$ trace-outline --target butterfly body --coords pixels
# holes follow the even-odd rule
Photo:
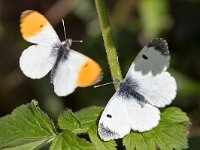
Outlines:
[[[51,83],[53,83],[53,79],[56,73],[56,71],[61,60],[62,61],[66,61],[69,55],[69,50],[70,52],[68,40],[72,40],[71,39],[67,39],[64,43],[65,44],[57,45],[53,48],[52,55],[56,56],[56,60],[51,71],[50,80]],[[54,54],[55,53],[57,54]]]
[[[160,118],[160,112],[158,108],[163,107],[170,104],[175,97],[177,88],[175,79],[167,71],[169,64],[170,55],[167,43],[164,39],[158,38],[159,39],[154,39],[145,46],[140,52],[132,64],[124,80],[120,83],[118,88],[115,93],[109,101],[102,114],[99,121],[99,125],[98,129],[100,137],[106,141],[122,138],[126,135],[132,130],[143,132],[150,130],[158,125]]]
[[[74,91],[78,87],[86,87],[94,84],[101,80],[102,76],[101,68],[95,61],[80,53],[70,49],[72,43],[72,39],[67,39],[63,42],[61,42],[58,36],[53,28],[46,18],[43,15],[36,11],[31,10],[27,10],[22,13],[21,18],[20,30],[24,39],[29,42],[35,44],[31,46],[24,50],[20,58],[20,67],[24,74],[29,77],[33,79],[39,79],[43,77],[51,71],[50,82],[53,83],[55,93],[59,96],[64,96],[68,95]]]
[[[145,97],[137,92],[137,89],[139,86],[137,82],[130,78],[126,78],[119,86],[119,89],[117,90],[118,96],[119,96],[127,100],[135,99],[136,100],[139,102],[143,102],[145,101]]]

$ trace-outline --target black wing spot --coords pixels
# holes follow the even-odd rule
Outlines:
[[[101,137],[105,137],[107,139],[115,139],[120,137],[120,135],[114,131],[110,130],[109,128],[104,126],[103,123],[100,123],[99,128],[99,133]]]
[[[147,60],[149,58],[145,55],[142,55],[143,59]]]
[[[88,63],[87,63],[83,66],[86,67],[88,66]]]
[[[156,38],[154,39],[147,44],[147,46],[148,48],[153,47],[154,47],[154,49],[158,51],[164,56],[169,56],[169,50],[167,41],[161,38]]]
[[[112,115],[108,114],[107,115],[108,118],[112,118]]]
[[[40,25],[40,29],[41,28],[45,25]]]

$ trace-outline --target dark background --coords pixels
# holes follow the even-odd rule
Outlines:
[[[33,99],[38,100],[42,109],[48,113],[50,117],[56,119],[60,111],[67,107],[75,111],[88,106],[94,105],[105,106],[110,97],[114,94],[114,90],[113,85],[110,85],[94,89],[93,87],[83,88],[77,88],[75,92],[67,97],[61,98],[55,95],[53,91],[53,86],[49,80],[49,75],[39,80],[33,80],[26,77],[19,68],[19,58],[23,50],[29,46],[30,44],[22,39],[19,29],[19,18],[22,11],[29,9],[33,9],[38,11],[45,15],[53,25],[61,40],[65,40],[61,20],[63,17],[66,25],[67,37],[76,40],[83,40],[83,43],[74,43],[71,48],[76,50],[96,60],[102,66],[104,73],[104,77],[102,83],[111,82],[111,77],[101,34],[99,28],[94,2],[93,0],[61,0],[57,1],[51,0],[1,0],[0,3],[0,117],[9,114],[16,107],[22,104],[28,103]],[[107,3],[109,16],[111,23],[114,40],[118,51],[118,55],[123,75],[123,77],[137,54],[147,42],[153,38],[158,37],[165,38],[168,42],[171,54],[171,65],[169,71],[176,78],[178,85],[178,95],[171,105],[179,107],[188,114],[191,120],[192,124],[189,128],[189,142],[191,150],[195,150],[200,149],[200,55],[200,0],[195,0],[110,0]]]

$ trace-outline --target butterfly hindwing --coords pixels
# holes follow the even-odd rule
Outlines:
[[[158,123],[160,118],[160,114],[159,110],[155,107],[151,105],[146,103],[146,98],[142,94],[138,92],[138,89],[140,88],[140,84],[139,86],[138,81],[131,78],[125,78],[125,80],[121,83],[120,83],[119,87],[116,92],[118,97],[122,99],[126,107],[125,108],[127,112],[130,125],[132,130],[136,130],[142,132],[149,130],[155,127]]]
[[[24,50],[20,58],[20,67],[24,74],[29,77],[34,79],[38,79],[44,77],[52,68],[56,59],[56,57],[52,55],[51,54],[52,48],[50,47],[45,46],[41,45],[33,45]]]
[[[138,80],[139,87],[137,90],[138,93],[142,94],[149,103],[157,107],[164,107],[167,105],[169,105],[176,96],[176,93],[177,87],[175,79],[171,76],[169,72],[162,72],[162,73],[155,76],[153,76],[149,75],[149,76],[143,79]]]
[[[130,123],[131,128],[132,130],[142,132],[147,131],[157,126],[159,122],[160,118],[160,111],[155,107],[149,104],[145,104],[143,105],[138,103],[136,99],[132,98],[134,99],[127,100],[126,103],[126,108],[128,115]]]

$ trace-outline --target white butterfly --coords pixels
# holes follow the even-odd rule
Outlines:
[[[132,129],[141,132],[147,131],[157,126],[159,122],[160,118],[160,112],[158,108],[161,108],[165,106],[170,104],[176,95],[177,86],[174,77],[173,78],[167,70],[169,64],[170,56],[167,43],[164,39],[160,38],[154,39],[145,46],[138,55],[135,60],[132,64],[124,80],[119,85],[119,87],[116,92],[110,100],[104,110],[99,121],[98,131],[101,138],[105,141],[122,138],[129,133]]]
[[[96,83],[101,80],[102,74],[101,68],[96,62],[84,55],[80,53],[70,49],[72,41],[71,39],[67,39],[64,43],[61,42],[58,36],[53,28],[46,18],[43,15],[36,11],[31,10],[27,10],[22,13],[21,18],[20,28],[23,38],[28,41],[32,43],[37,44],[31,46],[24,50],[20,58],[20,67],[24,74],[29,77],[33,79],[38,79],[44,77],[51,69],[51,81],[54,85],[54,89],[55,93],[59,96],[65,96],[73,92],[77,86],[84,87],[92,85]]]

